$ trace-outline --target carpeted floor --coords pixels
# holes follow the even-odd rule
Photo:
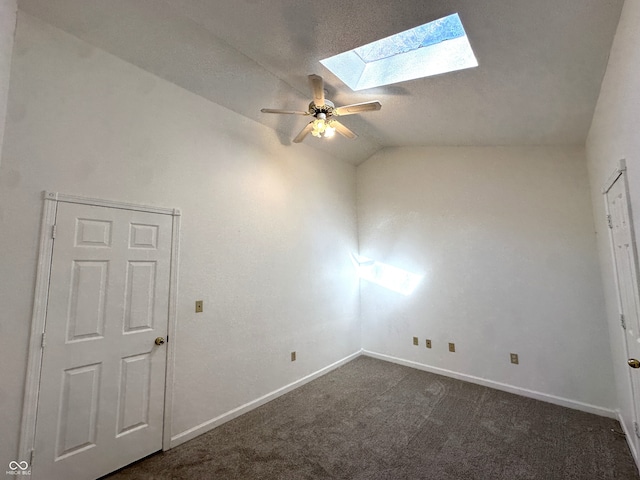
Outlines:
[[[139,479],[211,479],[268,480],[272,479],[451,480],[610,480],[640,480],[624,438],[610,431],[621,427],[616,421],[366,357],[359,357],[346,365],[298,389],[167,452],[158,453],[106,477],[110,480]]]

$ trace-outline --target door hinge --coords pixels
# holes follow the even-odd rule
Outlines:
[[[54,224],[51,229],[51,238],[54,239],[56,238],[56,225]]]
[[[43,349],[46,343],[46,332],[43,332],[42,335],[41,342],[41,346]]]
[[[626,329],[626,323],[625,319],[624,314],[620,314],[620,320],[621,326],[625,331]]]
[[[612,218],[610,214],[608,214],[607,216],[606,214],[607,223],[609,228],[612,229],[613,227],[612,222]]]
[[[640,438],[640,428],[637,422],[634,422],[634,427],[635,433],[638,438]]]

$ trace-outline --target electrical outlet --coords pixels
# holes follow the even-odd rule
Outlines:
[[[427,339],[426,342],[426,348],[432,348],[432,343],[430,339]]]
[[[203,301],[201,300],[195,302],[195,311],[196,313],[200,313],[203,312]]]
[[[419,341],[418,337],[415,337],[414,335],[413,340],[413,345],[419,345]]]
[[[518,354],[514,353],[510,353],[510,360],[512,364],[519,364],[519,361]]]
[[[292,352],[291,353],[291,362],[296,361],[296,352],[294,351]]]
[[[450,342],[448,345],[449,351],[450,352],[455,352],[455,344]]]

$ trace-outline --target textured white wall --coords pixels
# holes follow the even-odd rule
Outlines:
[[[303,377],[360,350],[357,283],[349,255],[357,248],[355,216],[355,167],[329,158],[304,145],[282,147],[273,131],[158,78],[20,12],[15,47],[3,161],[0,172],[0,352],[2,368],[0,372],[0,465],[6,465],[15,456],[21,410],[43,190],[183,209],[182,221],[173,435],[175,435]],[[204,314],[194,314],[194,300],[204,299]],[[297,350],[298,360],[292,364],[288,352]]]
[[[579,148],[553,148],[447,147],[443,148],[400,148],[384,150],[358,167],[358,210],[360,254],[426,276],[415,292],[406,297],[365,282],[360,286],[364,349],[418,363],[608,409],[614,406],[608,333],[606,327],[584,151]],[[509,352],[519,353],[520,366],[509,363]],[[456,343],[456,354],[447,351],[447,342]],[[425,338],[433,339],[433,349],[425,349]],[[420,346],[412,346],[412,336],[419,336]]]
[[[626,0],[621,16],[588,138],[586,148],[596,229],[598,236],[598,247],[606,299],[606,315],[609,323],[618,401],[616,407],[620,408],[622,419],[629,431],[633,431],[633,421],[628,369],[624,352],[624,339],[620,327],[608,228],[606,224],[604,201],[601,189],[622,158],[626,159],[629,184],[636,239],[640,238],[640,51],[640,0]]]
[[[2,151],[4,128],[9,86],[11,63],[15,29],[17,8],[17,0],[0,0],[0,165],[2,160]]]
[[[0,465],[14,459],[18,435],[43,189],[183,209],[174,436],[348,355],[360,347],[357,288],[348,255],[356,250],[355,169],[304,146],[281,147],[272,131],[190,93],[26,15],[20,13],[0,180],[0,353],[3,367],[0,371]],[[605,408],[615,407],[611,365],[583,150],[576,148],[486,148],[406,148],[385,150],[358,168],[360,253],[426,275],[418,290],[407,298],[364,283],[361,288],[363,347],[412,361]],[[630,86],[640,84],[637,56],[639,1],[628,0],[588,144],[595,210],[603,205],[596,191],[619,157],[627,157],[632,177],[636,177],[638,95]],[[204,299],[205,313],[193,314],[193,301]],[[520,366],[507,363],[511,350],[520,354]],[[631,182],[635,206],[640,199],[639,182]],[[457,354],[446,353],[447,341],[457,342]],[[432,351],[423,347],[427,336],[435,342]],[[288,354],[297,349],[298,362],[290,363]],[[414,334],[420,338],[420,347],[410,345]]]

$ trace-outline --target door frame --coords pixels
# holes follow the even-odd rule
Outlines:
[[[635,233],[631,209],[627,174],[626,159],[620,159],[617,167],[608,178],[601,190],[603,195],[606,219],[610,218],[611,211],[609,207],[608,194],[610,190],[617,181],[621,181],[623,188],[625,197],[626,207],[628,211],[629,226],[633,255],[636,288],[634,293],[639,296],[638,286],[640,283],[638,277],[639,268]],[[629,347],[628,349],[626,330],[622,325],[623,313],[620,285],[618,274],[618,268],[616,262],[616,255],[612,228],[608,228],[609,232],[608,236],[614,281],[616,292],[616,299],[618,311],[621,321],[622,335],[618,337],[622,340],[622,345],[625,358],[629,358]],[[620,413],[619,414],[620,424],[626,436],[628,445],[636,462],[638,462],[638,453],[636,447],[636,443],[639,438],[635,428],[629,429],[622,420]],[[632,396],[632,412],[634,422],[640,422],[639,413],[637,403],[640,399],[635,398],[632,372],[626,368],[629,388]]]
[[[174,208],[166,208],[115,201],[44,191],[34,298],[33,306],[21,424],[18,457],[32,464],[34,452],[36,424],[43,346],[43,333],[45,329],[50,275],[55,233],[55,223],[58,204],[61,202],[113,208],[172,216],[172,229],[168,313],[168,339],[166,352],[167,358],[165,380],[162,450],[170,449],[175,361],[175,343],[177,327],[177,307],[179,243],[181,219],[181,210]]]

